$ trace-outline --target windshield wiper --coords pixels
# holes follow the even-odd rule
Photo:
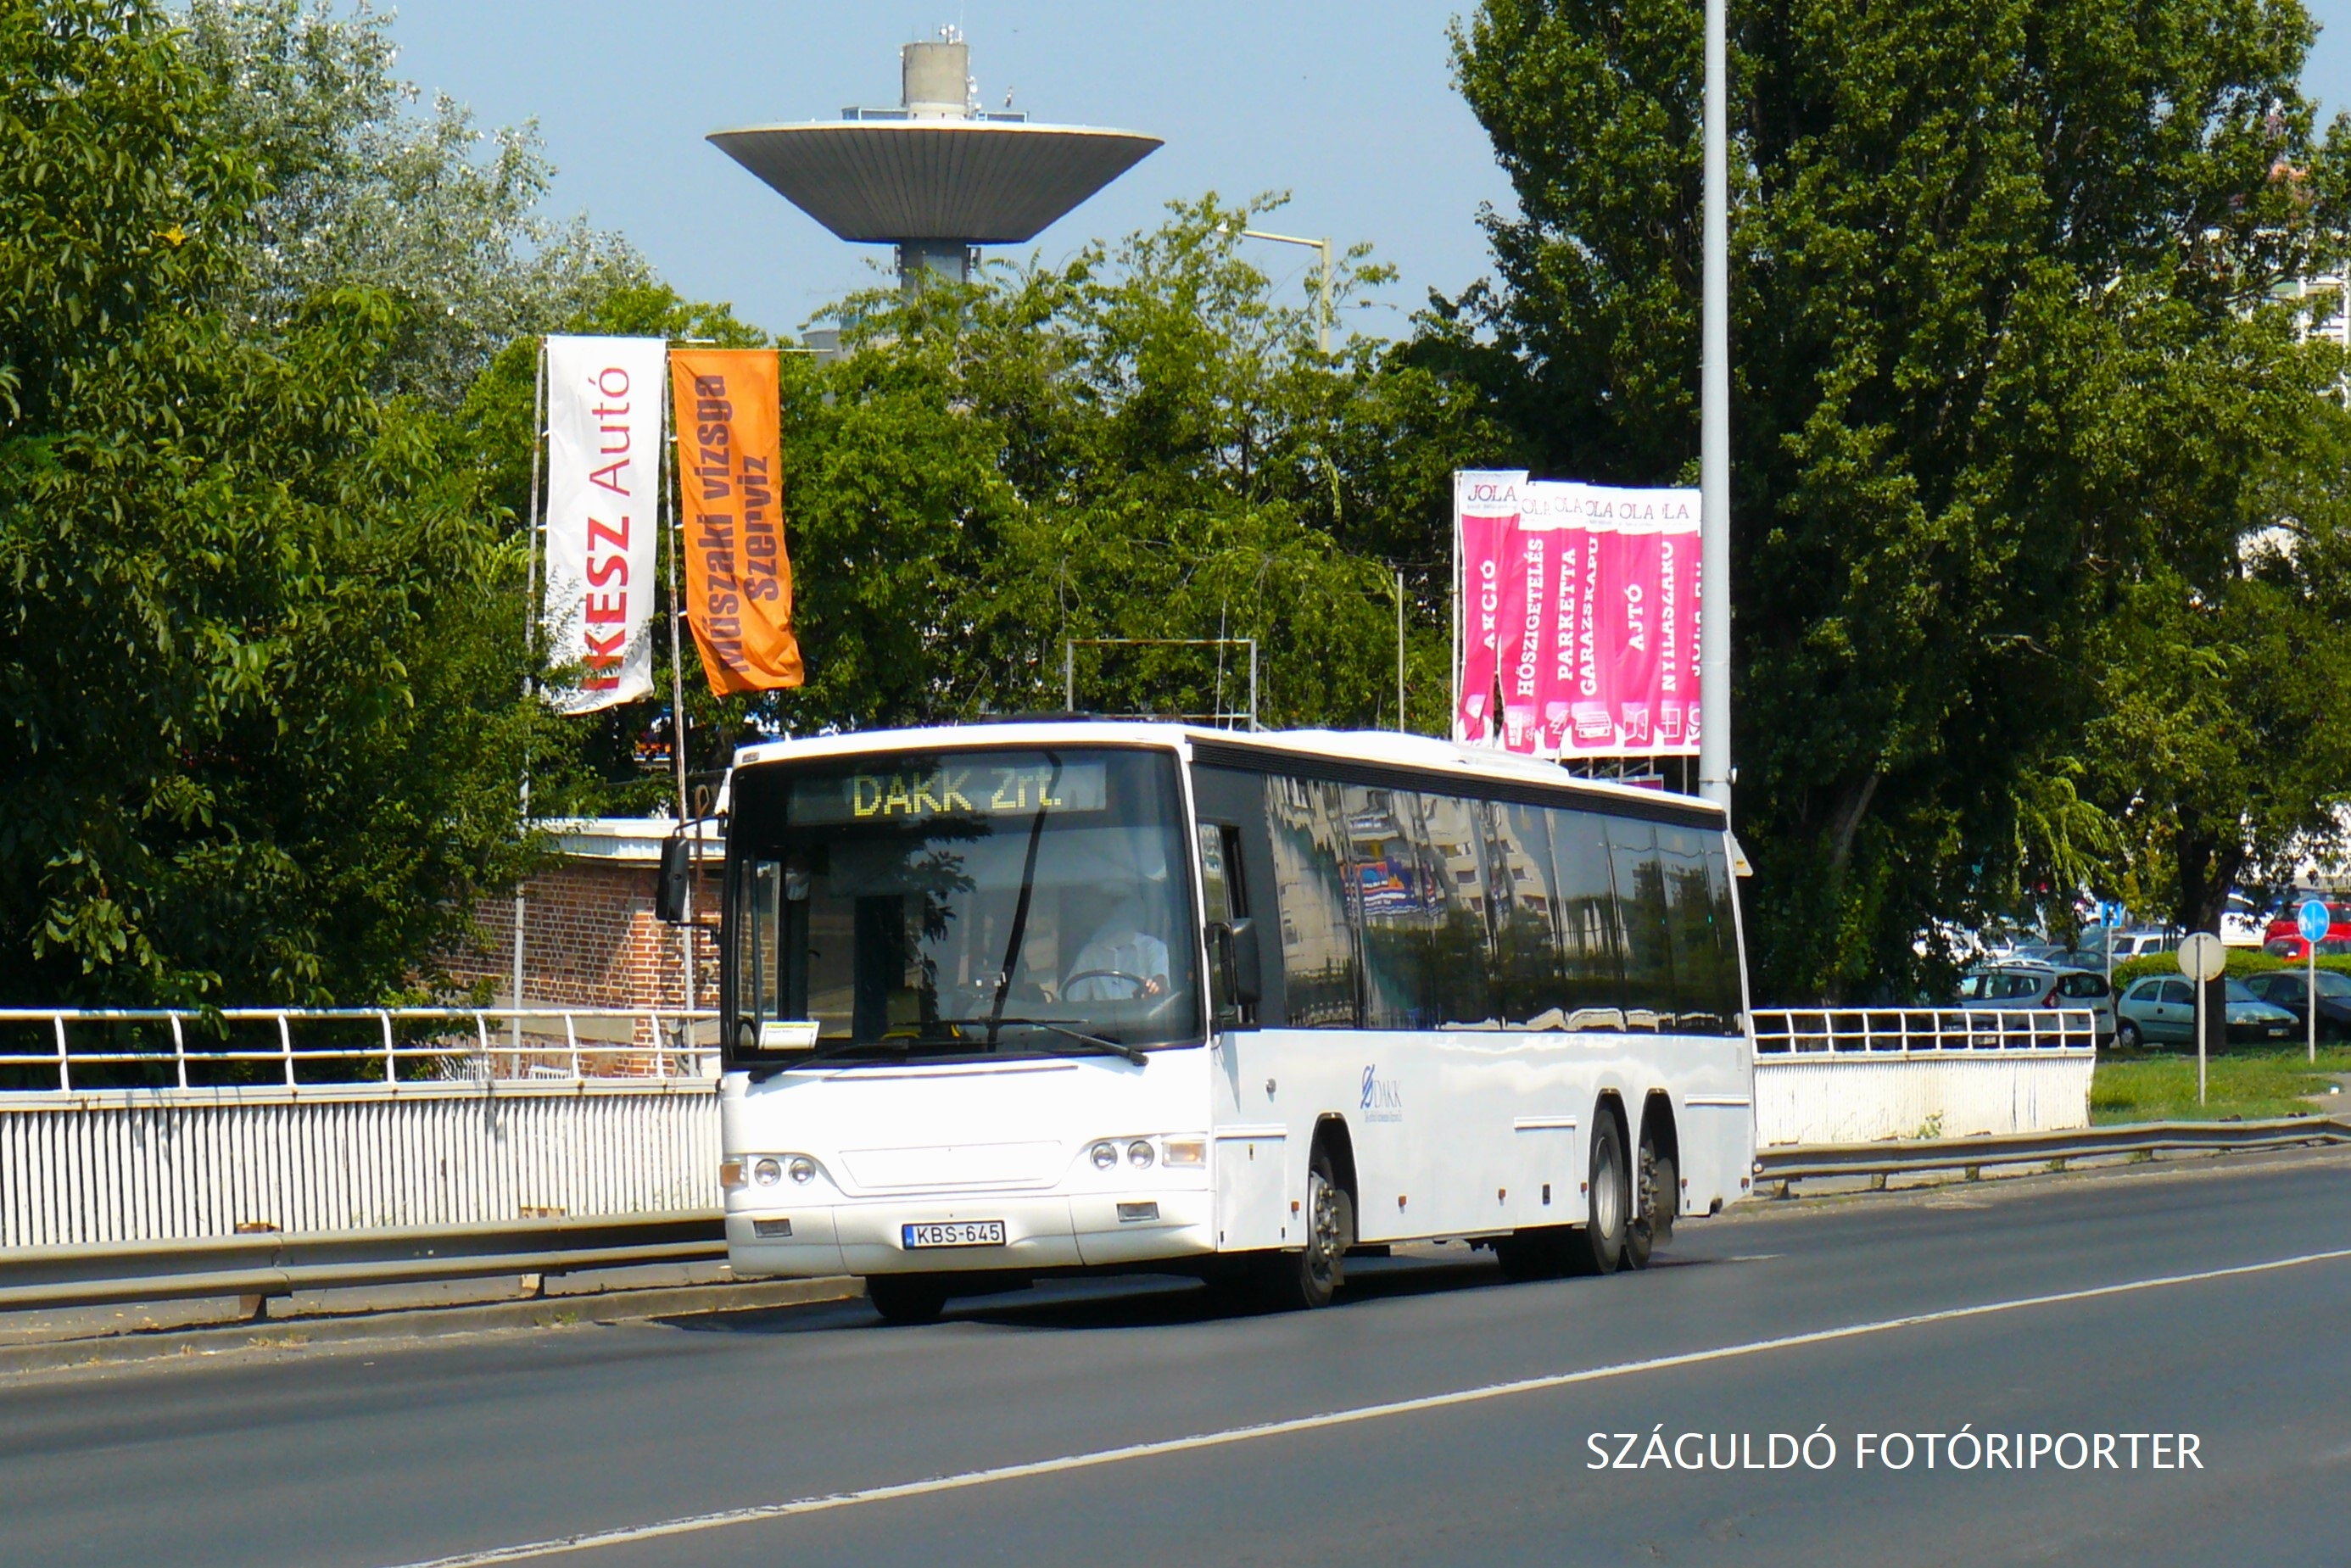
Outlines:
[[[950,1028],[966,1025],[987,1025],[992,1032],[998,1027],[1024,1027],[1046,1030],[1098,1051],[1121,1056],[1137,1065],[1147,1063],[1147,1053],[1141,1049],[1109,1037],[1090,1033],[1055,1021],[1024,1017],[997,1017],[988,1019],[943,1019],[935,1021]]]

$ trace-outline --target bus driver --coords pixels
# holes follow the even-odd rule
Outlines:
[[[1078,951],[1061,990],[1062,999],[1074,1001],[1121,1000],[1163,995],[1168,988],[1169,958],[1167,944],[1144,928],[1144,912],[1139,900],[1131,897],[1120,901],[1096,927],[1091,939]]]

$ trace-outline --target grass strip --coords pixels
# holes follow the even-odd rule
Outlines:
[[[2351,1112],[2351,1093],[2328,1095],[2333,1075],[2351,1075],[2351,1048],[2322,1042],[2314,1067],[2306,1060],[2306,1047],[2232,1047],[2212,1054],[2208,1060],[2208,1099],[2199,1105],[2197,1095],[2197,1063],[2193,1052],[2172,1048],[2108,1049],[2100,1052],[2091,1088],[2091,1117],[2095,1126],[2157,1121],[2216,1121]]]

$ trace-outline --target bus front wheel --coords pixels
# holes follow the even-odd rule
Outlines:
[[[1625,1259],[1629,1218],[1628,1182],[1622,1137],[1614,1116],[1604,1111],[1596,1117],[1591,1145],[1587,1189],[1588,1209],[1586,1225],[1574,1235],[1568,1247],[1570,1271],[1581,1275],[1603,1275],[1615,1271]]]
[[[1261,1262],[1261,1295],[1265,1304],[1276,1311],[1311,1310],[1329,1305],[1343,1280],[1343,1259],[1354,1235],[1352,1198],[1337,1179],[1328,1152],[1318,1146],[1311,1159],[1305,1215],[1308,1229],[1302,1249],[1268,1254]]]

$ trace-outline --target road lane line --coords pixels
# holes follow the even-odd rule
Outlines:
[[[1668,1370],[1934,1324],[2160,1289],[2255,1275],[2351,1259],[2351,1247],[2253,1263],[1931,1312],[1519,1380],[1298,1417],[911,1481],[683,1517],[645,1525],[595,1531],[410,1563],[397,1568],[484,1568],[880,1502],[930,1495],[1341,1427],[1657,1371]]]

